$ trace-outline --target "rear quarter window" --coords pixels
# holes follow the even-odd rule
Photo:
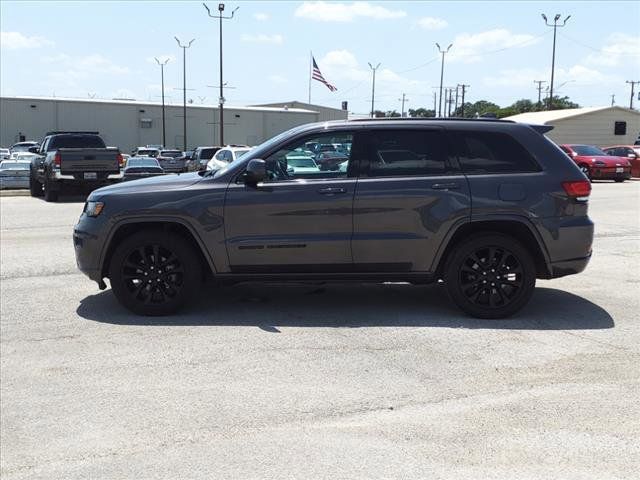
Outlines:
[[[515,139],[511,135],[500,132],[463,132],[456,132],[457,155],[462,171],[467,174],[508,173],[516,173],[537,172],[541,170],[531,154]]]

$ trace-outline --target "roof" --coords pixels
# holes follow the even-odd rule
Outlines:
[[[549,111],[533,112],[524,113],[507,117],[504,119],[524,123],[543,124],[554,121],[561,120],[608,110],[617,110],[634,113],[640,115],[640,112],[619,106],[605,106],[603,107],[588,107],[571,109],[553,110]]]
[[[15,100],[38,101],[50,101],[55,102],[57,101],[79,103],[110,104],[127,105],[150,106],[161,106],[161,102],[120,99],[71,98],[72,97],[50,97],[28,96],[1,96],[0,100]],[[225,104],[224,108],[230,110],[262,111],[267,112],[311,113],[318,113],[316,111],[299,108],[265,107],[253,106],[231,106]],[[187,104],[187,108],[217,109],[219,105]],[[182,108],[183,104],[181,103],[165,103],[165,107],[178,107]]]

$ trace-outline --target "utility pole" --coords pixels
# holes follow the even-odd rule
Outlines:
[[[223,20],[229,20],[233,18],[235,13],[240,7],[236,7],[232,12],[231,15],[227,17],[223,16],[223,12],[225,8],[224,3],[218,3],[219,33],[219,87],[220,85],[219,94],[219,112],[220,120],[219,118],[220,128],[220,146],[224,146],[224,106],[225,100],[223,90],[224,83],[223,82],[223,41],[222,28]],[[214,18],[217,16],[211,14],[211,12],[207,5],[204,2],[203,5],[207,11],[209,17]]]
[[[161,94],[162,100],[162,143],[163,147],[166,147],[166,136],[165,115],[165,99],[164,76],[164,66],[168,63],[170,59],[166,58],[164,62],[162,62],[157,58],[154,57],[156,61],[161,68],[161,86],[162,90]]]
[[[543,89],[542,84],[547,83],[546,81],[540,80],[534,80],[534,83],[537,84],[538,96],[538,107],[540,107],[541,103],[542,87]]]
[[[187,92],[186,83],[186,49],[189,48],[195,39],[190,40],[187,45],[182,45],[180,41],[177,37],[174,37],[177,42],[179,47],[183,49],[183,147],[183,151],[187,151],[187,124],[186,101],[186,90]]]
[[[611,106],[614,106],[615,104],[615,94],[611,94],[610,97],[611,95]]]
[[[371,118],[375,117],[374,111],[375,112],[374,108],[375,90],[375,83],[376,71],[379,67],[381,63],[378,63],[375,68],[370,62],[367,63],[372,71],[372,87],[371,108]]]
[[[405,102],[407,102],[410,100],[405,98],[407,94],[403,93],[402,94],[402,98],[397,100],[402,102],[401,114],[401,118],[404,118],[405,116]]]
[[[471,86],[469,85],[461,84],[460,86],[462,91],[461,94],[461,111],[460,115],[463,119],[464,118],[465,100],[465,99],[466,88]]]
[[[434,113],[434,117],[436,117],[437,109],[437,95],[436,91],[433,92],[434,110],[433,108]]]
[[[453,88],[449,88],[449,93],[448,104],[447,108],[448,112],[447,117],[451,117],[451,109],[453,102],[453,93],[454,89]]]
[[[442,116],[442,97],[443,79],[444,65],[445,55],[449,50],[453,44],[449,45],[446,50],[442,50],[439,44],[435,43],[438,49],[442,56],[440,85],[439,90],[440,90],[439,101],[438,116]]]
[[[457,116],[458,103],[459,93],[459,89],[460,85],[458,84],[455,89],[455,101],[454,112],[454,116]]]
[[[624,82],[631,85],[630,105],[629,108],[632,109],[633,109],[634,92],[634,88],[636,84],[640,84],[640,81],[626,81]]]
[[[551,110],[553,109],[553,93],[554,79],[555,61],[556,39],[556,32],[557,28],[565,26],[571,15],[567,16],[563,21],[563,23],[559,25],[557,21],[561,18],[561,14],[556,14],[553,21],[553,24],[550,24],[545,14],[542,14],[542,18],[544,19],[546,25],[553,28],[553,42],[552,59],[552,63],[550,85],[550,92],[548,109]]]

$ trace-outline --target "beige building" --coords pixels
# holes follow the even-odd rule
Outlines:
[[[283,102],[254,105],[257,107],[274,107],[288,109],[303,109],[318,112],[320,121],[343,120],[348,118],[348,111],[340,109],[296,101],[292,101],[288,102]]]
[[[597,107],[570,109],[525,113],[505,118],[516,122],[554,126],[554,129],[547,133],[548,137],[558,144],[586,144],[600,146],[623,144],[632,144],[640,138],[640,112],[619,106],[611,107]]]
[[[162,143],[162,109],[160,103],[128,100],[109,100],[30,97],[0,97],[0,146],[7,147],[23,139],[39,141],[48,131],[61,130],[99,131],[108,145],[118,147],[124,152],[128,152],[139,146]],[[255,145],[292,127],[303,124],[327,120],[327,113],[286,104],[289,106],[250,106],[246,107],[226,106],[224,110],[224,143]],[[219,141],[219,111],[216,105],[187,105],[187,148],[205,145],[217,145]],[[165,106],[166,147],[183,149],[183,107],[175,104]]]

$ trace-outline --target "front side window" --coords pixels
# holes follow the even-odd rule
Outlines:
[[[585,145],[575,145],[571,147],[578,155],[583,156],[601,156],[605,155],[603,151],[595,146]]]
[[[347,177],[349,163],[351,158],[350,152],[353,139],[353,134],[349,132],[335,132],[317,135],[300,140],[288,145],[269,156],[266,160],[266,164],[269,181],[283,181],[299,179],[314,179],[343,178]],[[340,144],[344,147],[339,151],[332,145]]]
[[[368,155],[369,163],[365,170],[366,174],[371,177],[406,176],[430,176],[451,173],[452,169],[449,163],[447,143],[443,132],[439,130],[375,130],[371,132],[371,146]]]
[[[457,136],[458,156],[462,171],[468,174],[507,173],[539,172],[541,170],[527,150],[510,135],[499,132],[459,132]]]

